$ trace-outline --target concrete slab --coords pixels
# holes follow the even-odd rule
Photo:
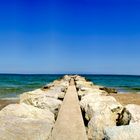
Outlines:
[[[50,140],[87,140],[87,137],[85,128],[81,112],[78,98],[76,88],[74,84],[74,80],[72,79],[69,87],[66,94],[62,105],[59,112],[55,125],[52,131],[52,138],[51,136]]]

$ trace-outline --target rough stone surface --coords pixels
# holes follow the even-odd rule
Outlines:
[[[117,93],[117,90],[113,88],[104,87],[100,87],[100,89],[105,91],[109,93]]]
[[[7,106],[0,111],[0,116],[13,116],[23,118],[41,119],[43,119],[47,121],[51,124],[55,123],[54,122],[54,114],[47,109],[40,109],[33,106],[22,103],[23,104],[12,104]]]
[[[92,85],[92,82],[80,81],[76,81],[76,86],[77,90],[81,90],[83,88],[88,87],[92,87],[93,83]]]
[[[65,87],[61,85],[57,86],[52,87],[48,90],[37,89],[37,90],[26,92],[20,95],[20,99],[21,103],[23,99],[24,100],[27,98],[33,98],[31,97],[35,98],[34,97],[44,96],[58,99],[59,97],[64,98],[66,90],[67,90],[67,87]]]
[[[124,107],[130,112],[132,117],[130,123],[130,124],[133,123],[139,123],[140,125],[140,105],[130,104],[129,104]]]
[[[84,88],[85,90],[80,91],[82,90],[78,91],[78,96],[81,98],[86,95],[89,94],[93,95],[91,94],[98,95],[107,95],[108,93],[104,91],[98,89],[88,88]]]
[[[25,99],[20,102],[23,102],[29,105],[32,105],[39,108],[44,109],[48,109],[56,115],[57,115],[59,109],[62,103],[63,102],[57,99],[44,96],[37,96],[39,97],[35,97],[23,98]]]
[[[106,128],[104,134],[105,134],[105,138],[103,139],[108,140],[140,140],[140,124],[130,124],[132,125],[118,126],[110,127]]]
[[[112,112],[116,112],[116,114],[120,112],[121,112],[122,108],[123,108],[122,105],[117,102],[114,97],[108,96],[103,96],[91,94],[89,94],[87,95],[82,97],[81,102],[80,100],[80,105],[83,110],[85,110],[86,114],[89,118],[89,119],[95,114],[93,113],[105,107],[109,107],[109,108]]]
[[[28,118],[21,118],[13,116],[1,116],[0,119],[0,140],[48,140],[51,133],[51,132],[53,125],[49,123],[45,120],[39,120]]]
[[[102,140],[104,137],[104,132],[103,134],[105,127],[114,126],[116,125],[115,119],[115,115],[112,113],[110,109],[105,107],[104,109],[97,112],[95,112],[95,113],[91,119],[90,120],[88,124],[88,139],[91,140]]]
[[[96,95],[88,94],[90,95],[83,96],[80,103],[82,109],[85,113],[85,119],[89,121],[88,126],[88,139],[91,140],[102,140],[104,136],[104,131],[105,127],[111,126],[115,126],[116,124],[116,120],[118,117],[118,113],[120,113],[121,112],[123,108],[122,105],[117,102],[114,97],[108,96],[104,96]]]
[[[82,77],[78,75],[74,78],[76,82],[77,81],[86,81],[85,77]]]
[[[117,123],[116,123],[118,126],[123,125],[128,125],[129,124],[131,119],[131,115],[129,111],[125,108],[124,107],[121,113],[118,113]]]

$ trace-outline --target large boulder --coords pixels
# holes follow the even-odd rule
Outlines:
[[[78,75],[73,79],[76,81],[86,81],[85,77],[83,77]]]
[[[20,100],[24,100],[24,98],[27,99],[25,98],[29,98],[34,97],[32,98],[36,97],[43,96],[54,98],[58,99],[56,98],[58,98],[58,93],[61,92],[61,88],[54,88],[52,89],[47,90],[37,89],[32,91],[26,92],[20,95]]]
[[[129,125],[119,126],[108,127],[105,129],[104,133],[105,137],[104,135],[104,140],[140,140],[140,124],[133,124]]]
[[[101,111],[99,108],[99,111],[94,113],[94,114],[90,120],[88,124],[88,139],[91,140],[102,140],[104,137],[104,131],[105,127],[115,126],[116,124],[116,120],[115,122],[116,117],[114,113],[107,107],[104,107]]]
[[[46,121],[47,120],[41,119],[25,118],[12,116],[0,116],[0,140],[48,140],[51,134],[52,128],[54,126]]]
[[[92,88],[93,84],[92,82],[82,81],[76,81],[76,86],[77,90],[81,90],[81,89],[86,87],[91,88]]]
[[[140,123],[140,105],[130,104],[129,104],[124,107],[130,112],[132,117],[130,123],[130,124],[133,123]]]
[[[82,88],[82,89],[78,91],[78,96],[81,98],[86,95],[89,94],[92,96],[92,94],[97,95],[107,95],[108,93],[102,90],[101,90],[94,88]]]
[[[51,131],[55,121],[54,118],[54,114],[50,111],[47,109],[40,109],[33,106],[22,103],[23,104],[12,104],[7,106],[0,111],[0,140],[41,140],[48,140],[50,135],[51,135]]]
[[[116,121],[118,117],[118,114],[122,112],[123,108],[123,106],[119,103],[118,103],[114,97],[110,96],[106,96],[94,95],[89,94],[87,95],[82,97],[82,99],[80,103],[81,108],[85,113],[85,119],[89,121],[88,126],[88,138],[92,140],[96,139],[98,140],[102,140],[104,135],[103,133],[105,128],[106,127],[111,126],[115,126],[117,122]]]
[[[123,106],[119,103],[118,103],[114,97],[110,96],[101,96],[97,94],[98,95],[94,94],[90,94],[83,96],[80,102],[81,109],[85,111],[86,112],[86,116],[88,116],[89,120],[99,109],[99,111],[103,109],[104,107],[108,107],[111,111],[116,113],[116,114],[121,112],[123,108]]]
[[[27,99],[30,98],[37,98],[41,96],[51,97],[52,98],[56,98],[57,99],[58,98],[58,94],[57,93],[52,91],[53,90],[44,91],[40,89],[36,89],[38,90],[34,90],[32,91],[26,92],[20,95],[20,99],[21,103],[22,101]]]
[[[46,109],[40,109],[30,105],[28,105],[24,103],[20,104],[11,104],[7,106],[0,111],[0,116],[13,116],[23,118],[27,118],[38,119],[43,120],[43,119],[50,123],[51,124],[53,124],[55,120],[54,119],[54,115],[50,110]]]
[[[46,85],[42,87],[42,90],[46,90],[52,88],[50,87],[54,87],[54,83],[48,83],[50,84],[46,84]]]
[[[44,91],[46,97],[57,98],[55,99],[62,98],[63,99],[66,93],[67,89],[66,87],[62,86],[56,86],[47,91]]]
[[[51,93],[52,92],[52,94],[54,94],[57,95],[57,98],[61,98],[62,100],[65,96],[68,86],[64,86],[63,84],[62,85],[60,85],[53,88],[52,90],[49,91],[48,92],[47,94],[50,92]],[[51,94],[50,94],[51,95]]]
[[[66,74],[63,78],[64,80],[70,82],[71,78],[71,76],[67,75]]]
[[[49,88],[50,89],[46,88],[43,88],[42,90],[47,97],[57,98],[56,99],[58,98],[63,99],[67,90],[68,86],[69,86],[69,82],[67,81],[63,81],[62,79],[59,83],[55,84],[52,84],[54,85]]]
[[[54,98],[46,97],[45,95],[39,96],[31,96],[27,95],[29,96],[22,98],[22,95],[21,98],[20,103],[25,103],[29,105],[32,105],[39,108],[44,109],[48,109],[56,115],[54,116],[56,116],[60,107],[62,103],[62,101]]]
[[[90,120],[88,124],[88,137],[89,139],[93,139],[102,140],[103,136],[104,128],[110,126],[115,126],[116,124],[116,120],[118,116],[117,114],[120,110],[121,111],[122,106],[116,102],[112,102],[112,105],[110,102],[110,106],[107,102],[100,101],[102,102],[98,101],[100,102],[90,103],[89,103],[87,107],[87,111],[86,118],[88,115],[89,120]]]

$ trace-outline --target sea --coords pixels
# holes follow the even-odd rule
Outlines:
[[[0,98],[15,98],[19,97],[20,94],[24,92],[30,91],[35,89],[40,88],[56,79],[60,78],[65,74],[0,74]],[[140,76],[126,75],[95,75],[83,74],[80,76],[85,76],[87,79],[91,81],[95,84],[103,86],[115,88],[120,92],[126,93],[131,92],[135,94],[136,93],[140,93]]]

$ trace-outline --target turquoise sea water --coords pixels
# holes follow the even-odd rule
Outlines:
[[[127,92],[140,92],[140,76],[126,75],[85,75],[86,78],[90,80],[94,83],[98,85],[103,85],[103,86],[116,88],[118,91]]]
[[[31,75],[9,74],[0,74],[0,98],[5,98],[16,97],[20,94],[26,91],[35,90],[33,89],[39,88],[43,86],[48,83],[52,82],[54,80],[59,78],[63,76],[64,75],[45,75],[47,74],[39,75]],[[140,92],[140,76],[135,76],[117,75],[81,75],[84,76],[90,80],[94,83],[96,84],[105,86],[110,87],[114,87],[121,91],[128,92],[126,91],[135,92]]]
[[[18,74],[0,74],[0,98],[5,98],[16,97],[20,94],[27,91],[33,90],[37,88],[39,88],[47,84],[48,83],[52,82],[52,81],[61,77],[63,75],[28,75],[22,74],[24,75]]]

